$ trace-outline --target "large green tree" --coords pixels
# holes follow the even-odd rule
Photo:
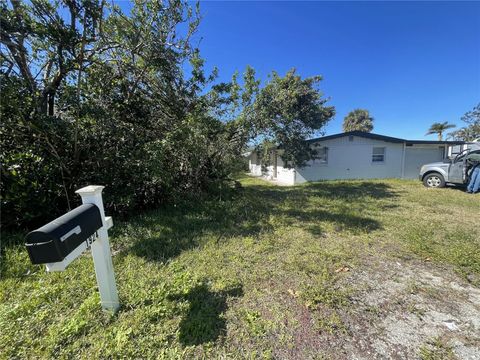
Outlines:
[[[256,79],[254,69],[248,66],[242,78],[242,85],[238,80],[238,74],[234,75],[231,82],[215,85],[209,95],[217,104],[216,108],[226,122],[226,146],[236,150],[238,156],[248,143],[265,153],[267,149],[280,148],[283,160],[290,166],[302,166],[316,155],[315,149],[311,148],[305,140],[322,129],[335,113],[334,107],[326,104],[328,99],[324,98],[319,88],[322,77],[318,76],[303,78],[293,69],[288,71],[283,77],[273,70],[264,86],[260,86],[260,81]]]
[[[437,134],[439,142],[443,140],[443,134],[444,134],[446,130],[456,127],[457,126],[453,124],[449,124],[446,120],[445,122],[441,123],[436,122],[431,125],[426,134],[426,135]]]
[[[373,124],[374,118],[370,116],[369,111],[364,109],[355,109],[349,113],[344,119],[343,124],[343,132],[355,131],[370,132],[373,130]]]
[[[309,146],[305,140],[318,131],[322,129],[335,113],[334,107],[326,105],[327,99],[323,98],[322,94],[318,87],[323,77],[317,76],[302,79],[294,70],[290,70],[283,78],[273,71],[270,81],[261,89],[252,106],[254,128],[258,130],[254,137],[275,142],[282,151],[282,158],[288,164],[302,166],[315,156],[315,150]]]
[[[53,1],[36,0],[29,2],[2,2],[0,10],[2,53],[1,66],[2,168],[2,223],[15,224],[38,222],[47,215],[55,215],[74,205],[73,191],[80,186],[90,183],[107,184],[106,206],[120,212],[156,204],[178,192],[191,191],[206,182],[197,180],[208,171],[192,170],[206,154],[200,142],[193,143],[192,134],[214,144],[217,140],[216,130],[222,126],[218,120],[199,124],[203,120],[186,116],[196,108],[198,94],[209,80],[202,70],[203,61],[189,40],[198,25],[199,12],[182,1],[136,1],[128,15],[119,8],[104,1]],[[191,74],[185,74],[184,63],[190,63]]]
[[[104,1],[56,1],[52,2],[39,0],[27,2],[14,0],[1,3],[0,32],[1,41],[7,51],[2,53],[2,70],[4,76],[18,75],[24,83],[26,93],[30,96],[33,103],[32,112],[26,120],[30,121],[41,120],[40,114],[53,116],[55,111],[55,101],[58,96],[58,91],[68,77],[76,70],[78,79],[84,67],[93,61],[94,57],[111,46],[103,41],[103,23]]]

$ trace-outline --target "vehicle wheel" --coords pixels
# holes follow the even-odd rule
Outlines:
[[[445,187],[445,181],[442,175],[438,173],[431,173],[426,176],[425,176],[423,180],[423,184],[427,187],[432,188],[441,188]]]

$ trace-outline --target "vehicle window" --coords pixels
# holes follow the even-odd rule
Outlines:
[[[454,161],[455,163],[463,161],[465,157],[468,152],[468,149],[467,149],[463,151],[455,157]]]
[[[474,155],[476,156],[480,155],[480,150],[474,150],[476,151],[472,151],[467,154],[469,155],[467,155],[470,160],[476,161],[477,159],[470,158],[470,155]]]

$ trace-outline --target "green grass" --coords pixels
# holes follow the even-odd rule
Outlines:
[[[119,357],[154,358],[217,358],[328,357],[327,348],[324,354],[315,339],[320,335],[343,337],[349,332],[345,319],[356,308],[351,299],[356,290],[347,283],[351,273],[372,261],[424,260],[450,268],[478,286],[480,277],[480,232],[479,227],[480,199],[453,189],[430,190],[413,181],[343,181],[325,182],[294,187],[276,187],[260,180],[242,177],[243,189],[198,203],[188,203],[147,213],[123,223],[116,221],[111,233],[114,265],[122,307],[116,315],[105,314],[100,307],[91,255],[82,256],[63,273],[45,273],[44,267],[31,265],[22,243],[24,234],[3,234],[0,289],[0,358],[115,358]],[[428,358],[430,349],[424,348],[421,355]],[[345,267],[352,271],[338,271]]]
[[[420,349],[419,354],[421,360],[452,360],[456,359],[456,358],[451,347],[447,344],[440,338],[436,338],[429,341],[424,345]]]

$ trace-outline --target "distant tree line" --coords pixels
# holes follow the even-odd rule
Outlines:
[[[461,119],[465,124],[464,126],[454,131],[447,134],[448,139],[464,141],[472,141],[480,139],[480,102],[474,108],[463,115]],[[369,111],[364,109],[354,109],[346,115],[343,121],[343,131],[346,132],[354,131],[371,132],[373,129],[374,118],[370,116]],[[438,140],[442,141],[447,130],[451,129],[457,126],[446,121],[444,122],[436,122],[431,125],[426,134],[427,135],[437,134]]]
[[[465,113],[460,119],[466,124],[464,126],[458,129],[447,134],[447,139],[471,142],[480,139],[480,102],[472,110]],[[439,140],[442,141],[444,138],[444,133],[449,129],[455,128],[457,126],[455,124],[451,124],[446,121],[440,123],[436,122],[431,125],[426,134],[426,135],[437,134]]]
[[[449,134],[449,137],[455,140],[472,141],[480,139],[480,102],[474,108],[463,115],[461,119],[465,125],[459,129]]]
[[[247,67],[241,79],[235,73],[229,83],[216,83],[217,69],[207,75],[199,49],[191,41],[200,23],[200,9],[184,1],[137,0],[128,14],[114,4],[101,0],[33,0],[26,2],[13,0],[0,3],[0,31],[2,48],[0,69],[1,113],[1,222],[4,227],[35,226],[75,206],[78,202],[73,191],[87,184],[107,185],[105,203],[110,213],[123,214],[204,193],[211,193],[226,183],[239,166],[239,159],[247,144],[273,142],[284,149],[284,160],[301,165],[315,155],[303,141],[324,126],[334,116],[334,108],[327,105],[318,87],[322,77],[301,78],[293,69],[283,76],[273,72],[263,87],[253,68]]]

